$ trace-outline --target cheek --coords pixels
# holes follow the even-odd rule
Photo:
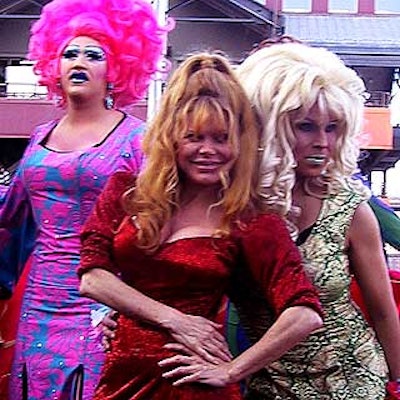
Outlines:
[[[105,63],[103,64],[95,65],[92,70],[93,76],[94,78],[98,80],[105,81],[107,76],[107,69]]]
[[[302,147],[297,144],[296,144],[292,151],[293,151],[293,156],[296,162],[298,162],[304,152],[302,149]]]
[[[231,161],[235,161],[238,157],[238,154],[232,150],[226,150],[223,154],[227,162]]]
[[[182,152],[178,151],[178,153],[176,155],[176,164],[178,168],[178,169],[182,169],[182,166],[184,162],[184,159],[182,155]]]
[[[189,158],[193,151],[190,146],[185,145],[183,146],[179,146],[179,147],[176,153],[176,162],[178,167],[180,168],[184,165],[186,164],[188,158]]]
[[[238,157],[240,150],[240,146],[237,146],[235,149],[234,145],[228,144],[226,144],[219,147],[218,151],[226,161],[236,160]]]
[[[64,62],[63,64],[62,61],[59,66],[59,70],[60,82],[62,87],[65,87],[66,84],[68,84],[68,76],[69,72],[67,67]]]
[[[67,73],[68,69],[66,63],[61,60],[59,64],[59,70],[61,77],[65,76]]]
[[[335,147],[338,140],[338,135],[332,134],[334,135],[328,136],[328,142],[329,146],[333,148]]]
[[[333,154],[337,146],[338,137],[333,135],[332,136],[328,138],[328,150],[330,154]]]

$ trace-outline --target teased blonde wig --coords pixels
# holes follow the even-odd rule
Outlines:
[[[365,186],[351,178],[357,170],[357,161],[359,154],[358,138],[362,130],[364,95],[365,89],[363,82],[353,70],[349,68],[334,54],[323,48],[314,48],[298,43],[281,43],[262,48],[250,55],[240,66],[237,71],[239,79],[258,114],[262,124],[260,179],[260,193],[265,203],[285,215],[291,210],[292,204],[291,194],[295,181],[295,171],[296,163],[293,152],[295,139],[291,120],[294,114],[306,114],[316,103],[320,110],[336,117],[339,122],[339,136],[330,162],[323,178],[325,182],[329,182],[329,191],[334,194],[340,187],[349,186],[358,193],[367,195]]]
[[[226,127],[230,143],[236,157],[236,161],[229,173],[221,175],[221,191],[218,203],[223,209],[222,225],[218,230],[218,234],[228,234],[231,224],[255,206],[257,175],[257,150],[259,135],[255,114],[245,93],[226,59],[220,55],[201,53],[189,57],[174,73],[164,94],[160,110],[147,130],[143,142],[143,149],[146,156],[146,164],[139,175],[132,195],[125,198],[128,212],[135,214],[140,228],[138,239],[139,246],[152,252],[159,246],[161,229],[179,205],[181,184],[177,162],[177,154],[178,144],[187,132],[190,124],[197,127],[211,118],[217,125]]]

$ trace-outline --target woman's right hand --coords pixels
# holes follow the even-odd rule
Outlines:
[[[103,335],[102,342],[103,347],[105,351],[110,351],[111,349],[111,345],[112,341],[115,337],[115,331],[118,325],[116,320],[118,317],[118,312],[113,310],[110,310],[105,316],[101,322]]]
[[[170,333],[174,340],[178,343],[189,349],[211,363],[218,363],[222,361],[230,361],[232,357],[225,339],[219,331],[222,327],[222,325],[202,317],[184,314],[179,313],[179,317],[174,319],[174,322],[170,324]],[[102,344],[106,352],[110,350],[112,341],[115,337],[115,331],[117,327],[117,321],[118,313],[112,310],[107,313],[102,321],[102,327],[103,335]]]
[[[230,361],[232,356],[229,350],[228,345],[224,337],[220,332],[223,326],[222,325],[207,319],[200,316],[189,315],[185,314],[180,314],[179,318],[174,319],[169,329],[171,335],[176,342],[181,344],[211,363],[218,363],[221,361]]]

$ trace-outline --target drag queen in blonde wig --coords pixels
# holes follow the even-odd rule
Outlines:
[[[360,77],[334,54],[322,48],[313,48],[300,43],[271,44],[254,52],[238,68],[238,76],[261,120],[263,131],[261,136],[260,189],[263,201],[289,216],[299,234],[297,241],[304,257],[307,274],[319,292],[325,313],[324,326],[304,341],[254,376],[248,388],[247,399],[295,398],[300,400],[321,399],[375,400],[384,398],[386,385],[392,399],[399,399],[393,388],[399,387],[400,367],[400,326],[391,289],[377,221],[367,202],[370,193],[360,180],[352,178],[356,171],[363,124],[363,111],[365,87]],[[350,295],[350,284],[353,278],[360,285],[374,328],[370,327]],[[244,324],[247,331],[251,332],[251,326]]]
[[[334,193],[343,184],[352,186],[360,193],[366,192],[362,185],[350,179],[357,170],[357,163],[359,152],[359,143],[363,119],[363,108],[365,88],[363,82],[352,69],[346,67],[336,55],[321,48],[313,48],[297,43],[270,44],[255,52],[242,63],[238,69],[239,78],[259,115],[262,123],[263,129],[260,145],[262,155],[260,179],[261,193],[267,203],[279,207],[286,213],[291,209],[291,191],[294,186],[296,161],[293,152],[295,141],[291,119],[294,112],[300,112],[306,115],[313,105],[317,104],[320,111],[334,115],[340,123],[340,134],[335,149],[322,177],[318,178],[323,184],[327,184],[326,191]]]

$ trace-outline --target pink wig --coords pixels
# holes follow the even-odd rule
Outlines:
[[[28,58],[36,62],[34,69],[35,73],[40,76],[40,83],[47,86],[50,98],[61,96],[65,102],[64,94],[58,84],[60,80],[60,56],[64,48],[76,36],[87,36],[98,41],[106,51],[108,64],[107,79],[114,86],[113,95],[116,107],[128,106],[144,96],[153,73],[160,69],[159,63],[167,34],[173,27],[172,20],[164,27],[160,26],[152,6],[145,0],[54,0],[43,8],[40,19],[32,25]]]

